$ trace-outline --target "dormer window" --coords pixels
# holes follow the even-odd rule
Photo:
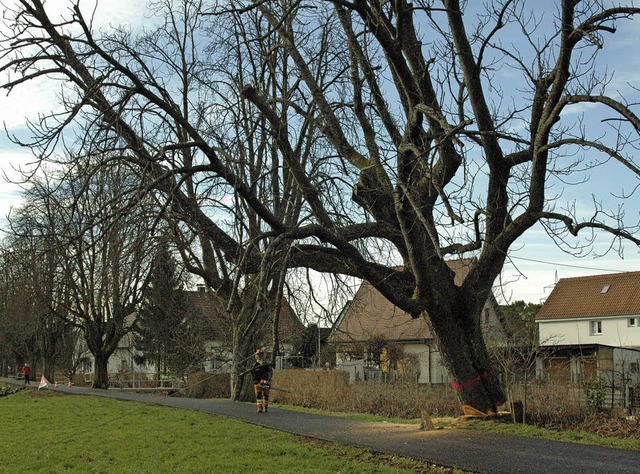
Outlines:
[[[604,285],[601,290],[601,294],[606,294],[609,290],[611,286],[610,284],[606,284],[608,285]]]

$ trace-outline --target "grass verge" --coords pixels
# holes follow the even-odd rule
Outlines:
[[[575,443],[629,450],[640,451],[640,440],[636,439],[615,437],[603,437],[584,431],[569,430],[559,431],[532,426],[494,420],[472,420],[465,422],[460,422],[458,418],[434,418],[432,422],[437,429],[455,428],[476,430],[523,437],[527,437]],[[396,418],[387,418],[375,415],[354,413],[334,413],[317,409],[280,405],[281,408],[303,412],[336,416],[371,421],[382,421],[406,424],[420,424],[420,420],[412,420]]]
[[[266,470],[281,473],[443,473],[453,471],[405,459],[371,453],[366,450],[330,443],[323,443],[221,417],[193,411],[94,397],[67,396],[47,391],[24,390],[18,393],[0,398],[0,410],[3,420],[0,436],[0,473],[84,472],[99,473],[156,473],[169,472],[192,473],[242,473]]]
[[[503,434],[560,441],[569,442],[620,449],[640,451],[640,440],[635,439],[608,437],[604,437],[583,431],[570,430],[558,431],[527,425],[489,421],[473,420],[467,423],[467,428],[472,429]]]

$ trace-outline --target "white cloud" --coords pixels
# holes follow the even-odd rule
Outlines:
[[[27,120],[35,121],[40,114],[47,114],[57,109],[56,95],[58,88],[57,82],[40,80],[17,87],[9,94],[0,96],[0,119],[8,131],[15,131],[25,127]]]

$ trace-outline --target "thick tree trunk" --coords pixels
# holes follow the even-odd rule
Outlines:
[[[92,388],[103,389],[109,389],[108,368],[108,363],[109,355],[104,354],[100,353],[94,353],[95,364],[94,369],[94,376],[92,386]]]
[[[240,344],[233,347],[233,364],[231,376],[231,398],[235,401],[253,401],[254,395],[251,389],[251,382],[250,384],[251,375],[246,373],[246,367],[253,364],[253,352],[247,348],[246,344]]]
[[[432,311],[430,319],[432,328],[438,339],[443,358],[454,380],[452,384],[457,393],[461,403],[472,407],[485,413],[496,413],[498,405],[505,403],[506,399],[498,373],[493,365],[481,331],[480,318],[481,307],[475,311],[464,304],[464,298],[456,298],[454,304],[447,304],[437,312]]]
[[[46,358],[44,357],[42,358],[43,370],[43,374],[46,378],[48,380],[53,383],[54,381],[55,383],[55,369],[54,365]]]

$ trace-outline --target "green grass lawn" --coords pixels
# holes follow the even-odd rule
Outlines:
[[[25,390],[18,393],[0,398],[0,473],[50,472],[99,473],[247,473],[258,472],[287,473],[372,473],[450,472],[408,460],[388,459],[370,454],[365,450],[330,443],[321,443],[233,420],[198,412],[95,397],[63,395],[46,391]]]

